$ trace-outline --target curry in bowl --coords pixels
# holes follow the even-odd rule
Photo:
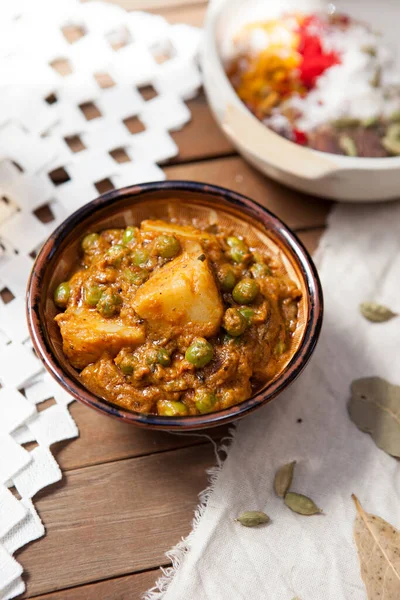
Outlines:
[[[54,294],[54,302],[61,311],[55,317],[61,333],[64,353],[71,365],[80,372],[81,383],[92,393],[128,410],[165,416],[197,415],[223,410],[250,398],[256,391],[275,379],[290,359],[299,323],[299,309],[302,293],[289,274],[283,259],[266,245],[255,244],[232,228],[213,223],[207,226],[186,222],[145,219],[136,226],[90,231],[81,239],[80,249],[68,280],[59,282]]]

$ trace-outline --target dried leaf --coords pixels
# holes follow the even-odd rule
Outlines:
[[[284,502],[290,509],[298,514],[309,516],[322,513],[323,511],[309,498],[301,494],[291,492],[285,494]]]
[[[352,495],[358,513],[354,525],[354,537],[357,547],[359,558],[362,578],[366,588],[369,600],[398,600],[400,596],[400,531],[379,517],[369,514],[364,511],[357,498]]]
[[[390,320],[398,315],[385,306],[374,302],[364,302],[360,304],[360,311],[363,316],[368,320],[374,322],[384,322]]]
[[[238,517],[235,520],[245,527],[254,527],[259,525],[269,523],[270,519],[268,515],[261,511],[248,511],[243,513]]]
[[[351,385],[351,397],[348,404],[348,410],[351,419],[360,430],[370,434],[378,447],[392,456],[400,457],[400,386],[394,385],[379,377],[372,377],[354,380]]]
[[[279,497],[284,498],[285,494],[289,489],[293,479],[293,474],[296,461],[292,462],[284,465],[276,472],[274,480],[274,489],[276,493]]]

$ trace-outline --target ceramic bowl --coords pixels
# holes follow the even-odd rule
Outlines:
[[[49,372],[67,392],[82,403],[105,414],[142,427],[170,430],[188,430],[216,426],[240,418],[268,402],[288,386],[301,372],[312,354],[318,339],[322,318],[322,294],[317,272],[308,253],[293,233],[275,216],[266,209],[246,197],[223,188],[194,182],[169,181],[132,186],[104,194],[76,211],[60,225],[45,243],[35,261],[27,289],[27,316],[31,337],[37,353]],[[106,228],[139,224],[144,218],[175,218],[188,221],[194,219],[202,224],[219,222],[234,227],[239,234],[246,235],[252,245],[268,245],[270,251],[279,255],[289,274],[301,288],[302,296],[299,307],[299,325],[293,340],[293,351],[278,376],[248,400],[225,410],[209,414],[176,418],[133,412],[114,405],[88,391],[80,381],[79,374],[69,363],[63,353],[61,336],[54,318],[58,311],[53,300],[54,291],[59,282],[68,278],[79,251],[81,238],[88,231],[99,231]]]
[[[256,119],[237,96],[224,71],[224,63],[232,49],[231,39],[246,23],[263,19],[276,18],[283,12],[297,11],[312,12],[335,8],[339,11],[368,23],[383,34],[383,40],[396,51],[400,51],[400,38],[393,24],[400,21],[400,1],[392,0],[295,0],[214,0],[210,5],[206,19],[202,58],[204,83],[208,99],[215,117],[227,136],[242,155],[259,170],[284,184],[310,194],[345,201],[372,201],[399,198],[400,157],[372,158],[350,157],[317,151],[297,145],[273,132]]]

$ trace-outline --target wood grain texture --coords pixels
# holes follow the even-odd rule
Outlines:
[[[31,544],[17,553],[17,557],[27,574],[27,593],[31,596],[50,592],[64,588],[157,567],[167,561],[163,553],[177,543],[182,535],[189,533],[198,493],[207,486],[206,469],[215,464],[215,456],[210,443],[191,448],[74,470],[66,473],[62,481],[51,488],[38,494],[35,499],[35,505],[46,526],[47,535],[36,544]]]
[[[219,157],[221,154],[234,153],[235,151],[232,145],[222,133],[219,127],[214,119],[208,106],[205,94],[201,93],[194,99],[190,100],[186,103],[192,114],[192,120],[180,130],[171,134],[179,148],[179,155],[170,162],[177,163],[188,160],[195,160],[201,158]]]
[[[147,431],[123,422],[115,420],[90,409],[82,404],[75,402],[71,407],[71,413],[79,426],[80,436],[72,443],[68,441],[58,443],[52,447],[52,451],[62,470],[64,471],[123,459],[136,457],[195,445],[206,442],[206,434],[219,441],[228,431],[228,426],[206,430],[199,435],[191,434],[172,434],[165,432]]]
[[[309,252],[310,254],[314,254],[318,247],[321,238],[326,229],[325,227],[321,227],[315,229],[297,232],[298,237],[299,237]]]
[[[324,226],[332,202],[313,198],[286,188],[262,175],[249,165],[241,157],[228,157],[205,162],[199,162],[191,164],[166,167],[165,171],[169,180],[177,179],[201,181],[226,187],[250,197],[268,208],[292,228],[306,228]]]
[[[106,0],[106,2],[117,5],[129,11],[134,10],[156,10],[160,13],[169,8],[178,8],[183,11],[193,5],[207,6],[208,0]],[[89,0],[82,0],[87,1]]]
[[[159,569],[154,569],[146,572],[125,576],[119,577],[104,581],[64,590],[44,595],[35,596],[35,600],[139,600],[146,591],[151,588],[162,573]]]

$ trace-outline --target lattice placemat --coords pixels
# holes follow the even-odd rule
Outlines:
[[[118,7],[98,2],[82,4],[74,0],[15,0],[0,4],[0,382],[0,598],[7,600],[23,592],[22,567],[12,556],[17,549],[44,534],[44,528],[31,500],[39,490],[61,478],[61,472],[49,448],[55,442],[78,436],[78,430],[68,411],[68,404],[73,400],[43,370],[32,349],[25,320],[25,289],[34,258],[40,246],[53,229],[75,210],[107,189],[146,181],[163,180],[165,175],[158,165],[176,155],[178,149],[169,132],[179,129],[191,118],[185,101],[196,94],[201,82],[196,60],[200,31],[185,25],[170,25],[161,17],[138,12],[128,13]],[[52,397],[55,403],[38,413],[36,405]]]

